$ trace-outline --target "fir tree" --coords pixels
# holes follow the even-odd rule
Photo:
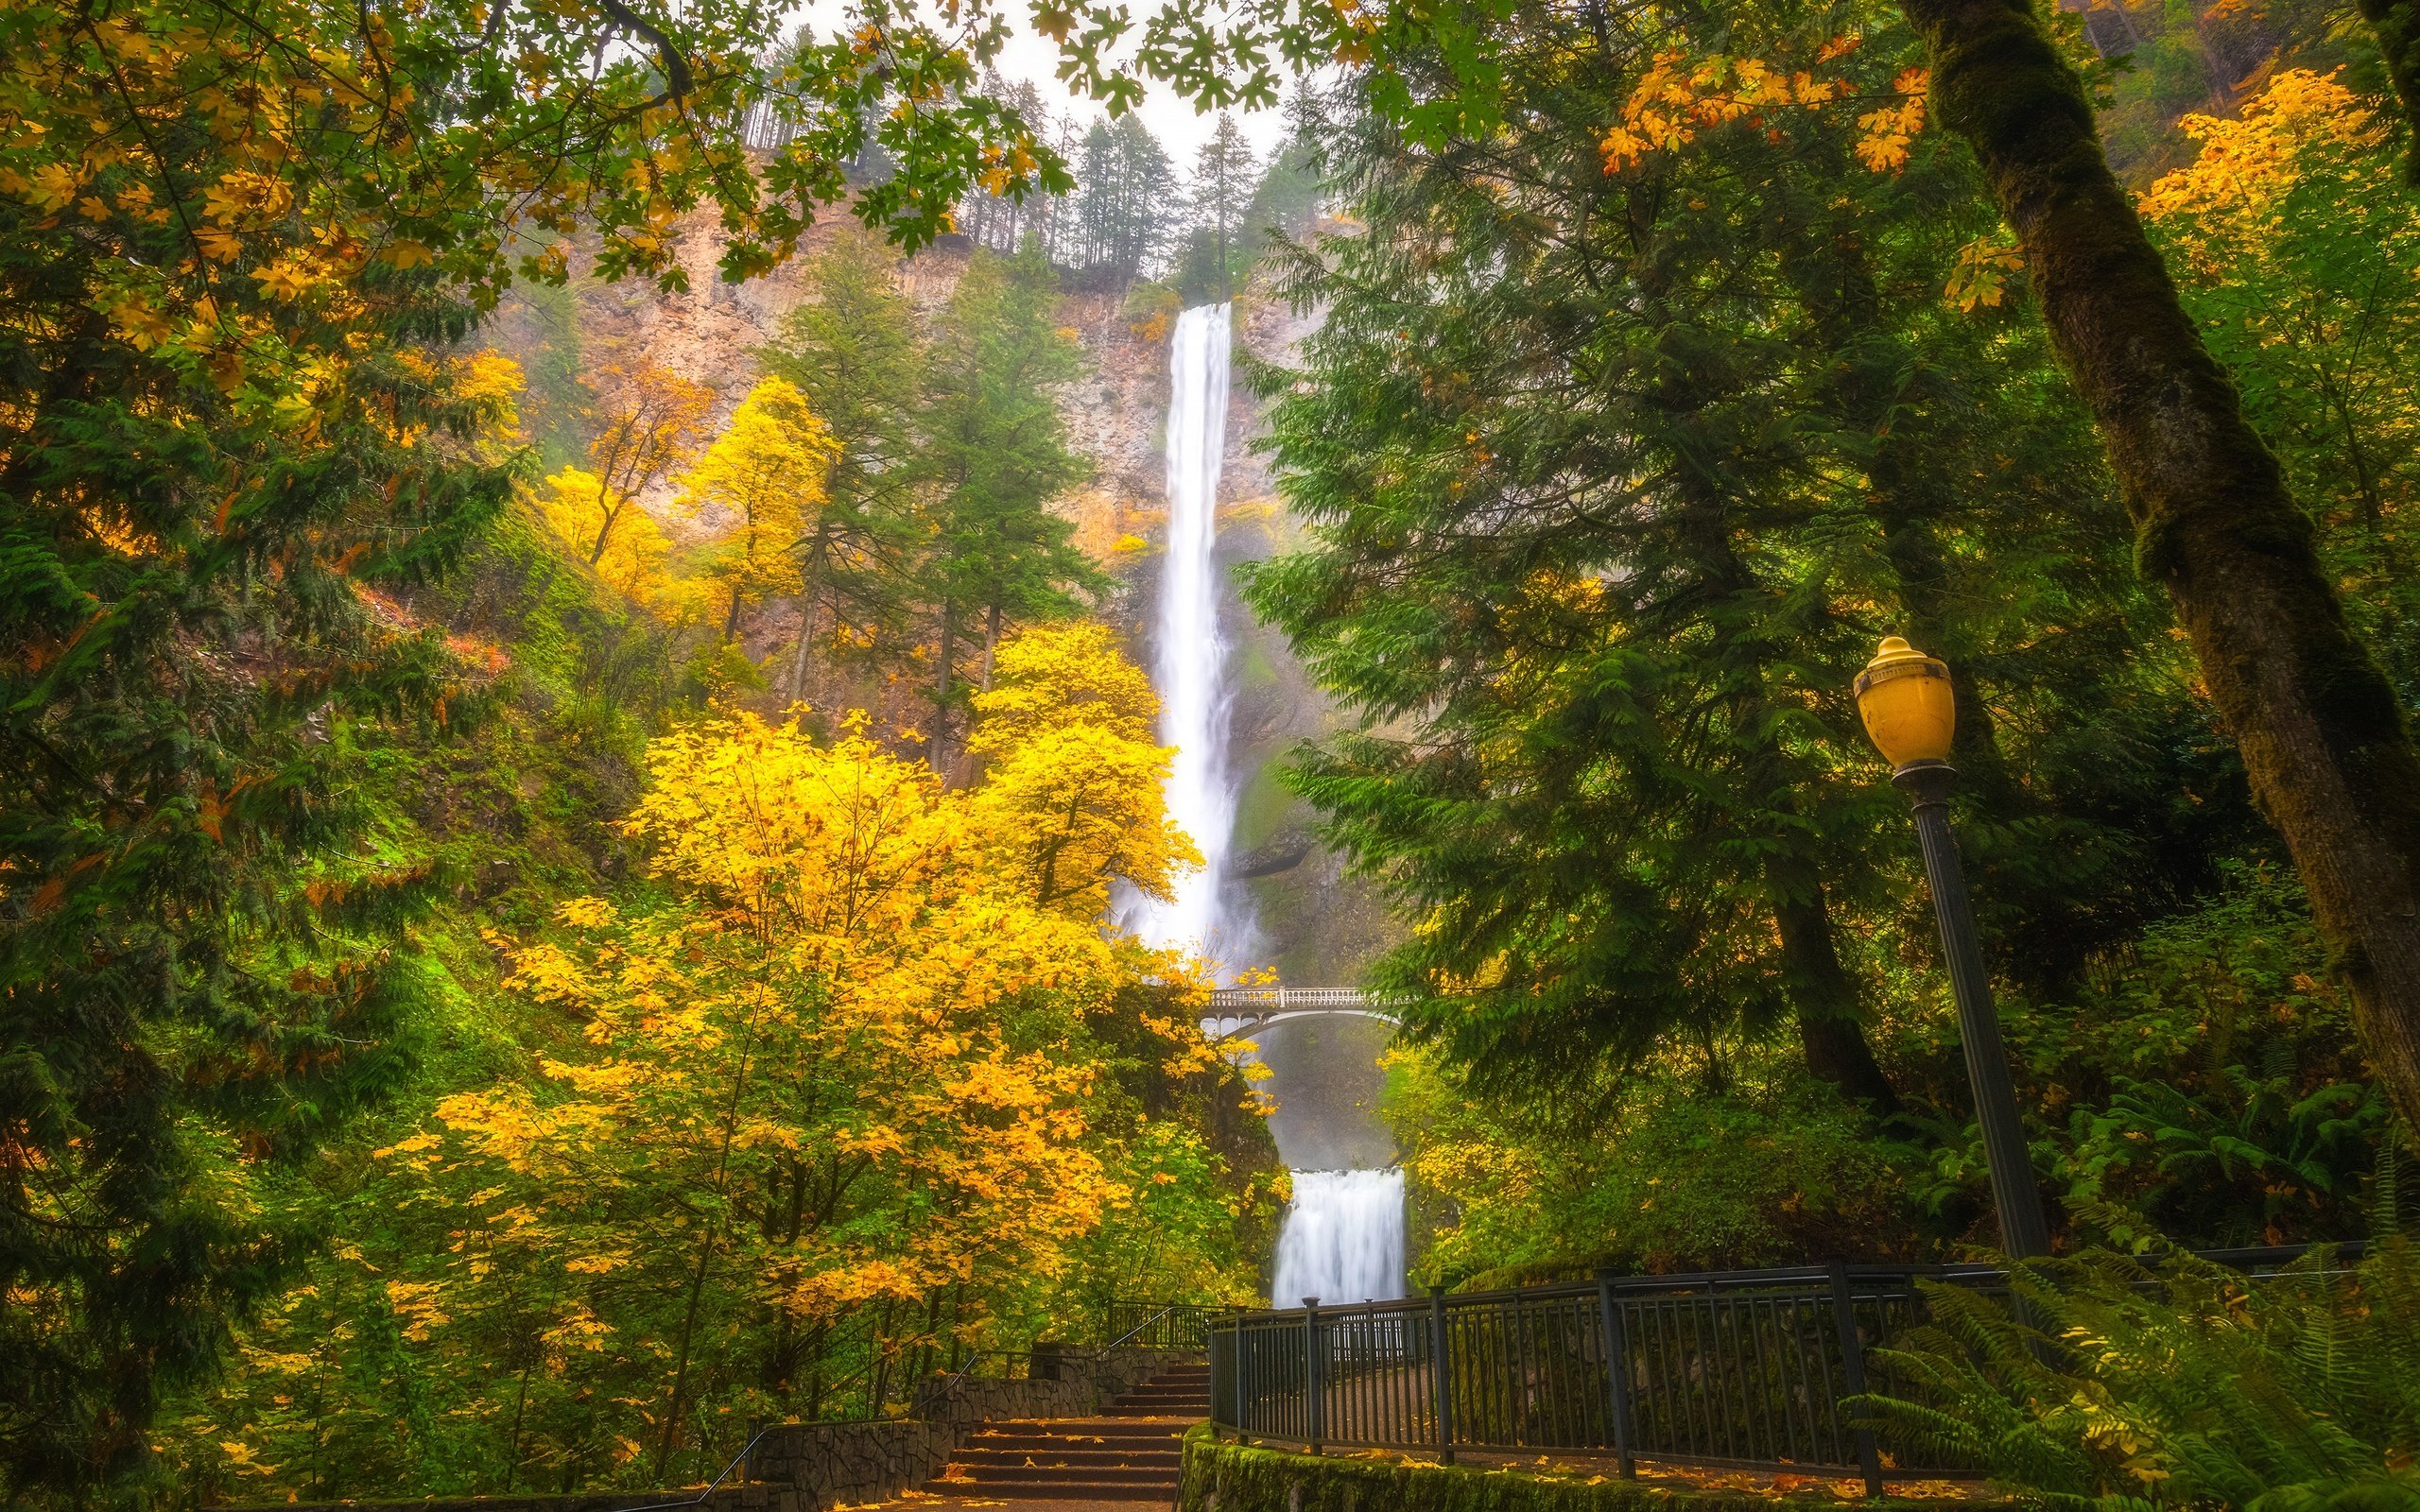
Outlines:
[[[1072,542],[1072,526],[1046,506],[1086,474],[1083,462],[1068,446],[1055,390],[1080,374],[1082,362],[1072,335],[1054,323],[1056,279],[1035,247],[1011,260],[977,252],[936,325],[925,366],[925,392],[915,471],[930,541],[919,582],[931,627],[932,765],[948,775],[959,748],[954,737],[968,693],[990,686],[993,655],[1006,627],[1077,609],[1076,591],[1099,585],[1102,576]]]
[[[1093,126],[1084,142],[1077,177],[1082,188],[1075,210],[1080,266],[1119,284],[1129,283],[1152,266],[1176,218],[1176,184],[1173,170],[1163,149],[1137,117],[1131,114]]]
[[[1411,1020],[1478,1077],[1583,1087],[1665,1045],[1695,1046],[1718,1077],[1727,1037],[1793,1032],[1814,1074],[1879,1107],[1894,1096],[1858,1030],[1868,997],[1856,943],[1906,885],[1873,833],[1903,820],[1858,732],[1846,688],[1877,634],[1919,613],[1990,683],[1994,701],[2079,717],[2101,741],[2103,777],[2086,780],[2055,738],[2010,758],[2035,770],[2021,802],[1992,787],[1969,795],[1985,831],[2022,833],[2038,894],[2064,889],[2102,936],[2177,887],[2160,865],[2186,866],[2110,820],[2107,791],[2158,796],[2179,774],[2145,754],[2143,736],[2192,730],[2181,669],[2156,653],[2158,616],[2133,586],[2041,527],[2041,491],[2098,501],[2105,539],[2124,529],[2074,405],[1977,408],[1995,392],[2056,393],[2042,346],[1947,322],[1938,294],[1962,235],[1977,232],[1970,171],[1954,152],[1917,164],[1906,184],[1840,173],[1844,141],[1741,136],[1711,159],[1609,180],[1595,152],[1609,97],[1677,39],[1646,27],[1588,68],[1525,73],[1515,129],[1425,153],[1370,114],[1352,116],[1333,162],[1360,229],[1293,259],[1288,294],[1327,313],[1302,372],[1268,372],[1277,462],[1314,543],[1254,573],[1249,596],[1290,633],[1317,676],[1362,714],[1367,730],[1307,756],[1301,783],[1356,861],[1391,885],[1416,926],[1385,974],[1430,1001]],[[1530,17],[1538,57],[1588,57],[1598,40]],[[2021,582],[2044,592],[2021,625],[1992,610]],[[1887,33],[1860,67],[1893,64]],[[2011,737],[1978,720],[1978,749]],[[1877,186],[1844,203],[1841,183]]]
[[[481,703],[471,673],[395,597],[447,567],[507,501],[512,468],[491,438],[510,425],[517,372],[452,353],[475,317],[423,271],[376,273],[334,288],[308,271],[320,250],[284,216],[224,215],[216,225],[231,255],[205,331],[249,333],[207,365],[185,344],[127,337],[129,319],[165,334],[181,311],[123,304],[112,321],[90,302],[121,267],[173,268],[194,254],[189,229],[145,207],[172,198],[144,160],[109,167],[78,232],[0,196],[0,1280],[10,1299],[0,1323],[0,1478],[13,1498],[51,1491],[81,1500],[150,1469],[149,1429],[163,1395],[211,1371],[237,1324],[309,1251],[309,1220],[263,1202],[262,1188],[409,1071],[425,976],[402,936],[443,877],[375,843],[367,782],[394,740],[465,726]],[[163,158],[207,183],[241,147],[195,111],[146,115]]]
[[[1198,152],[1188,190],[1186,249],[1177,275],[1178,286],[1187,302],[1222,301],[1231,298],[1237,258],[1248,264],[1253,249],[1247,237],[1246,209],[1261,176],[1258,161],[1230,112],[1220,112],[1212,134]]]
[[[838,447],[827,479],[828,501],[813,517],[798,544],[801,623],[789,675],[790,696],[807,696],[810,650],[819,646],[837,662],[896,666],[908,648],[907,585],[921,535],[907,472],[922,381],[922,336],[913,307],[896,286],[893,256],[875,237],[845,230],[811,266],[815,297],[786,316],[781,336],[761,353],[769,370],[796,384]]]

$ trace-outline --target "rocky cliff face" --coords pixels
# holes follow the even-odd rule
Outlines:
[[[583,383],[610,404],[619,370],[648,362],[715,389],[718,421],[739,403],[763,369],[756,353],[811,290],[804,265],[832,234],[828,225],[810,233],[799,258],[768,277],[734,287],[715,274],[721,243],[712,221],[700,217],[682,229],[678,248],[691,284],[683,293],[578,279],[567,291],[534,291],[504,308],[491,328],[493,345],[521,361],[530,379],[527,420],[549,466],[576,459],[588,436],[578,411]],[[1338,860],[1311,838],[1306,809],[1282,788],[1277,765],[1291,745],[1332,729],[1337,717],[1284,645],[1231,597],[1225,622],[1236,650],[1234,760],[1244,787],[1236,846],[1263,931],[1257,959],[1295,985],[1350,985],[1387,936],[1383,915],[1367,889],[1343,878]],[[1098,612],[1123,630],[1138,662],[1150,665],[1159,554],[1166,516],[1163,442],[1168,387],[1164,329],[1130,322],[1118,293],[1076,290],[1063,297],[1063,318],[1087,353],[1087,372],[1061,395],[1075,446],[1094,461],[1093,478],[1055,505],[1076,526],[1078,541],[1118,583]],[[1221,501],[1220,558],[1237,563],[1280,550],[1293,532],[1264,461],[1252,448],[1263,420],[1251,395],[1238,385],[1232,402]],[[950,296],[971,255],[964,246],[945,243],[902,262],[901,284],[921,309],[935,310]],[[1306,327],[1281,306],[1246,297],[1238,301],[1237,348],[1281,363]],[[758,662],[785,664],[796,633],[791,613],[779,606],[754,617],[748,649]],[[670,489],[645,502],[677,537],[694,527],[672,513]],[[891,702],[881,690],[864,689],[868,703]]]

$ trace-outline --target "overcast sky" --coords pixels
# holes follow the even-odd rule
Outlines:
[[[1181,171],[1188,171],[1197,152],[1213,131],[1216,113],[1198,113],[1193,106],[1162,85],[1150,83],[1138,114]],[[1046,101],[1062,113],[1071,110],[1087,119],[1101,115],[1101,108],[1089,101],[1075,99],[1054,75],[1059,56],[1055,44],[1019,26],[999,61],[1000,71],[1011,77],[1029,80]],[[1256,152],[1266,157],[1284,136],[1283,112],[1272,109],[1249,112],[1237,112],[1236,118]]]
[[[1019,19],[997,67],[1007,77],[1029,81],[1053,110],[1089,119],[1102,115],[1101,108],[1087,100],[1077,100],[1054,76],[1058,59],[1057,46],[1023,24],[1024,5],[1009,0],[1006,9]],[[1138,113],[1180,171],[1188,171],[1198,149],[1212,132],[1216,114],[1202,114],[1163,86],[1150,85]],[[1283,112],[1273,109],[1237,114],[1237,120],[1257,152],[1266,157],[1284,136]],[[838,0],[812,0],[792,13],[825,38],[842,22],[846,8]]]

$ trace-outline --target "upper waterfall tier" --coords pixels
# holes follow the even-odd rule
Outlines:
[[[1221,980],[1232,974],[1248,931],[1226,909],[1227,863],[1237,799],[1228,762],[1231,690],[1228,681],[1229,644],[1220,626],[1221,581],[1215,558],[1219,485],[1228,420],[1231,306],[1222,303],[1183,311],[1170,340],[1171,400],[1167,431],[1167,540],[1160,589],[1152,674],[1162,704],[1160,739],[1177,749],[1166,788],[1167,810],[1201,852],[1205,865],[1179,881],[1171,902],[1143,902],[1133,919],[1136,933],[1154,945],[1188,945],[1221,962]]]

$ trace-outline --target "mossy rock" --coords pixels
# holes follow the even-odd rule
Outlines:
[[[1192,1430],[1185,1437],[1178,1512],[1773,1512],[1781,1506],[1816,1512],[1878,1503],[1841,1502],[1816,1496],[1736,1490],[1682,1490],[1618,1480],[1563,1477],[1517,1469],[1304,1454],[1215,1439],[1205,1425]],[[1951,1501],[1892,1497],[1891,1512],[2005,1512],[2014,1504],[1996,1501]]]

